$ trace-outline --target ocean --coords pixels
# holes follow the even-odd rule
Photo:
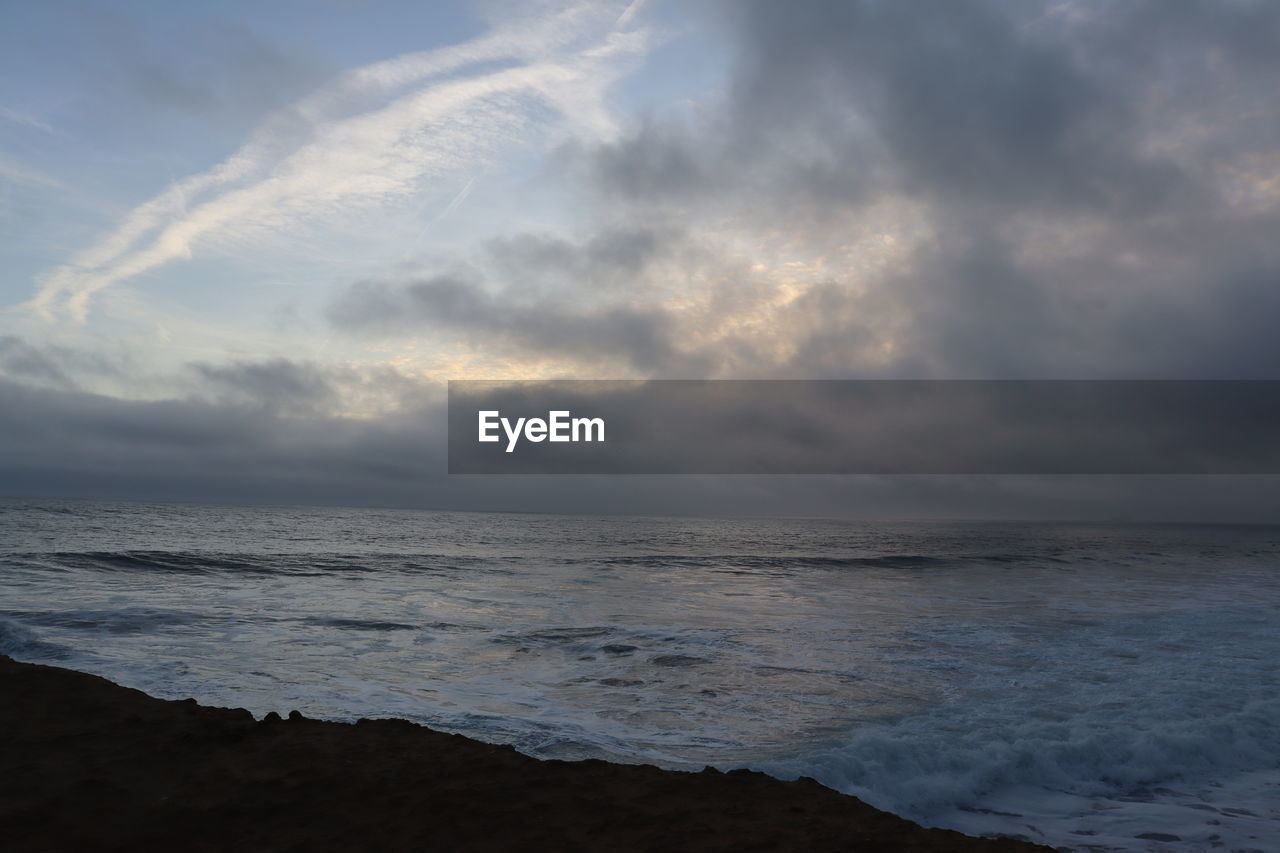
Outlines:
[[[1022,837],[1069,850],[1280,851],[1280,527],[601,517],[0,499],[0,653],[90,672],[161,697],[342,720],[392,715],[559,760],[593,757],[678,768],[753,767],[787,779],[803,775],[927,825]]]

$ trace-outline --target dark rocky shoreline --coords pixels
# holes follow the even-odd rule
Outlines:
[[[506,748],[439,732],[400,720],[363,720],[353,725],[301,718],[255,720],[247,711],[203,707],[192,701],[163,701],[88,674],[0,658],[0,847],[7,851],[574,851],[1041,851],[1049,848],[1011,839],[975,839],[948,830],[927,829],[807,780],[785,782],[749,771],[684,773],[647,766],[535,760]]]

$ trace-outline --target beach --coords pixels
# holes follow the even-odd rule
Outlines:
[[[970,838],[950,830],[926,829],[805,779],[787,783],[752,771],[691,773],[593,760],[570,762],[529,758],[512,749],[439,732],[401,720],[362,720],[354,724],[318,721],[294,715],[256,720],[247,710],[210,708],[191,701],[163,701],[88,674],[0,658],[0,835],[9,851],[124,850],[254,851],[447,850],[453,851],[602,850],[991,851],[1049,850],[1026,842]]]

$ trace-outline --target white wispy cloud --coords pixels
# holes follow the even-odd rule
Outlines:
[[[52,126],[47,123],[28,114],[0,105],[0,118],[17,124],[37,129],[50,134],[55,132]]]
[[[465,44],[405,55],[352,70],[296,104],[270,117],[237,152],[206,172],[171,182],[165,191],[137,207],[105,238],[37,277],[37,291],[26,307],[49,319],[64,314],[83,322],[94,293],[207,247],[225,245],[303,225],[325,224],[402,198],[432,179],[476,170],[504,146],[516,144],[551,125],[563,125],[579,133],[607,137],[616,132],[603,99],[607,88],[648,45],[647,31],[630,26],[635,4],[618,16],[618,5],[578,4],[536,20],[519,20]]]
[[[470,194],[474,186],[475,178],[469,178],[463,187],[453,198],[446,207],[426,224],[419,233],[414,243],[418,243],[430,228],[445,219],[462,205]]]
[[[7,181],[15,183],[56,188],[61,189],[67,189],[66,185],[57,179],[35,168],[9,158],[0,151],[0,183]]]

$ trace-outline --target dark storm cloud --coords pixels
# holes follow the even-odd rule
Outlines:
[[[875,308],[897,301],[907,318],[889,371],[903,375],[1016,376],[1273,376],[1280,351],[1255,319],[1272,311],[1280,268],[1274,243],[1275,213],[1229,211],[1209,164],[1217,152],[1273,148],[1280,125],[1258,97],[1273,97],[1276,62],[1260,45],[1280,26],[1280,6],[1262,3],[1085,5],[962,3],[728,3],[725,14],[737,36],[737,73],[725,113],[701,135],[650,126],[594,155],[591,168],[608,204],[649,206],[662,197],[686,203],[689,192],[726,193],[740,210],[811,223],[862,206],[879,191],[901,192],[920,203],[937,236],[881,282]],[[866,294],[841,293],[835,280],[789,312],[801,336],[787,375],[850,375],[866,371],[859,353]],[[1081,227],[1095,244],[1048,263],[1022,257],[1032,216],[1064,228]],[[1204,142],[1174,153],[1150,143],[1202,122],[1212,127]],[[766,198],[747,205],[733,195],[746,184],[760,190],[760,174],[776,176]],[[804,312],[817,300],[836,322],[815,325]],[[1236,102],[1234,113],[1213,102]]]
[[[526,234],[497,239],[488,246],[488,257],[507,280],[536,281],[548,290],[562,288],[566,282],[589,282],[594,286],[609,286],[632,283],[641,275],[655,258],[664,255],[681,236],[661,228],[638,226],[604,230],[592,235],[582,245],[549,235]]]
[[[188,363],[175,373],[146,375],[125,348],[87,349],[49,344],[33,344],[15,335],[1,335],[0,340],[0,377],[12,380],[16,387],[78,391],[110,382],[127,381],[138,387],[146,387],[153,396],[207,405],[221,405],[274,416],[326,416],[354,408],[392,411],[423,406],[432,389],[388,366],[348,367],[279,358],[258,361],[238,360],[222,363]]]
[[[672,319],[662,311],[618,305],[594,309],[576,307],[571,300],[544,298],[531,301],[507,290],[492,295],[476,283],[449,276],[397,285],[380,282],[362,282],[351,287],[329,308],[329,319],[336,328],[352,332],[393,333],[438,328],[461,334],[480,346],[500,350],[513,345],[526,350],[591,359],[625,357],[637,370],[650,371],[666,369],[677,357]]]
[[[314,411],[336,404],[338,394],[329,378],[314,368],[282,359],[274,359],[264,362],[239,362],[227,365],[198,364],[192,366],[192,370],[216,391],[225,394],[234,402],[248,402],[289,411]]]
[[[262,361],[241,360],[224,364],[193,363],[188,365],[183,378],[185,395],[190,401],[260,410],[267,414],[289,418],[324,418],[356,411],[366,414],[370,411],[386,413],[420,408],[427,404],[433,389],[387,366],[345,367],[275,358]]]
[[[74,384],[58,364],[41,350],[12,335],[2,335],[0,339],[0,374],[66,388],[73,387]]]
[[[648,118],[615,143],[566,147],[557,160],[563,176],[585,190],[596,220],[610,224],[576,244],[535,235],[511,236],[493,245],[490,288],[466,296],[473,283],[386,285],[380,293],[354,288],[329,313],[338,329],[376,328],[375,312],[400,318],[380,328],[409,332],[416,324],[481,330],[534,355],[607,353],[649,376],[893,376],[1048,378],[1255,378],[1275,375],[1280,346],[1260,318],[1273,313],[1280,279],[1280,209],[1273,196],[1241,201],[1275,173],[1274,155],[1280,118],[1272,107],[1280,66],[1267,46],[1280,28],[1280,5],[1255,2],[1032,3],[935,0],[912,3],[747,0],[719,5],[708,18],[728,35],[732,80],[724,99],[699,119]],[[675,308],[634,306],[653,286],[648,270],[681,265],[708,280],[729,279],[711,306],[725,315],[754,312],[759,290],[726,258],[684,256],[707,222],[730,217],[751,234],[785,230],[799,255],[823,256],[842,244],[854,222],[876,227],[874,206],[887,198],[903,199],[927,235],[884,271],[856,276],[837,268],[745,331],[698,338]],[[602,265],[591,258],[611,241],[628,249]],[[483,294],[533,292],[538,302],[522,305]],[[578,307],[583,291],[594,294],[589,309]]]
[[[824,139],[844,169],[856,172],[867,160],[866,144],[853,129],[859,120],[870,125],[869,137],[890,160],[891,173],[908,192],[970,203],[1078,206],[1142,211],[1158,201],[1177,183],[1178,171],[1158,158],[1140,155],[1136,141],[1139,117],[1130,90],[1092,72],[1074,57],[1071,41],[1037,33],[1035,17],[1045,14],[1042,6],[928,0],[918,3],[826,2],[730,4],[729,15],[740,34],[740,73],[734,89],[732,120],[739,139],[763,139],[783,150],[802,132]],[[748,153],[761,146],[747,142]]]
[[[1280,507],[1280,493],[1271,477],[900,477],[496,476],[445,476],[442,398],[382,419],[290,418],[262,408],[196,401],[134,402],[75,392],[33,388],[0,379],[0,495],[362,505],[488,510],[596,513],[853,515],[864,517],[1180,520],[1249,522],[1273,520]]]
[[[1134,27],[1117,8],[1095,10],[1114,19],[1100,33],[1058,25],[1045,4],[927,1],[918,3],[828,2],[748,2],[723,4],[720,19],[732,36],[735,66],[730,95],[720,114],[700,126],[649,121],[626,139],[595,151],[588,166],[597,187],[626,202],[684,199],[699,195],[765,191],[815,206],[860,204],[874,191],[894,189],[940,201],[1143,210],[1159,202],[1180,187],[1177,167],[1162,158],[1140,152],[1142,86],[1158,81],[1141,79],[1151,68],[1126,69],[1124,80],[1093,68],[1082,58],[1080,38],[1095,42]],[[784,215],[758,197],[761,214]]]
[[[614,144],[590,152],[574,146],[560,155],[566,159],[583,156],[596,171],[588,178],[598,183],[602,189],[614,191],[632,201],[677,201],[696,198],[725,188],[725,175],[717,169],[715,160],[706,156],[708,152],[690,136],[692,129],[679,125],[664,125],[645,121],[637,131]]]
[[[373,423],[321,418],[290,418],[264,407],[195,400],[130,401],[89,394],[41,389],[0,381],[0,405],[7,414],[0,422],[3,439],[3,479],[6,493],[23,493],[110,494],[183,498],[304,499],[308,490],[321,485],[335,498],[344,482],[366,499],[372,484],[399,478],[409,483],[431,469],[427,460],[431,444],[411,420]]]
[[[124,351],[90,351],[54,344],[33,344],[16,335],[0,335],[0,377],[8,377],[19,381],[71,390],[78,387],[80,378],[120,377],[131,369],[130,359]]]

